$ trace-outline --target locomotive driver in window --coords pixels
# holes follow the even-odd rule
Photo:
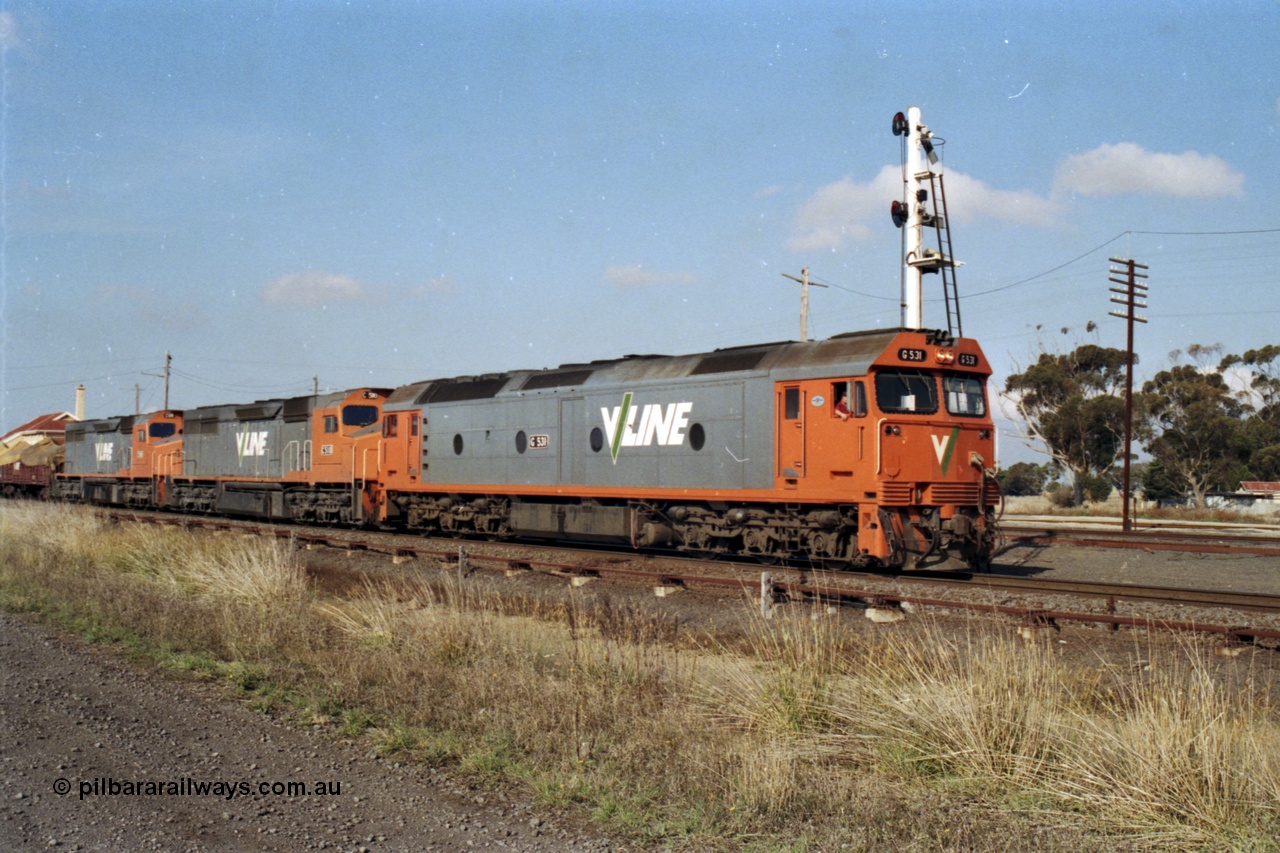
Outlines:
[[[847,404],[847,384],[841,384],[835,388],[835,402],[834,409],[835,413],[843,421],[848,421],[850,414]]]

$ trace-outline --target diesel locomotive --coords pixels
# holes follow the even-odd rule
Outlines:
[[[318,523],[383,526],[432,534],[549,539],[851,565],[985,564],[995,550],[998,491],[988,466],[995,447],[985,388],[990,369],[977,343],[934,332],[895,329],[847,334],[816,342],[784,342],[680,356],[639,356],[538,370],[432,380],[392,389],[361,388],[346,392],[68,424],[64,470],[55,480],[55,496],[75,501]]]

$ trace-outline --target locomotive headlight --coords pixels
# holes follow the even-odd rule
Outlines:
[[[947,365],[952,364],[955,359],[955,355],[953,351],[945,349],[939,349],[935,356],[937,363]]]

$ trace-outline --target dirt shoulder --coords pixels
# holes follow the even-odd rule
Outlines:
[[[501,793],[462,790],[442,774],[381,759],[313,732],[289,727],[225,697],[217,686],[183,681],[123,660],[116,653],[73,640],[0,612],[0,848],[7,850],[298,850],[385,851],[470,849],[606,851],[623,849],[584,828],[538,811]]]

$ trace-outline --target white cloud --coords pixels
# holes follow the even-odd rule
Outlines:
[[[1059,207],[1053,200],[1039,196],[1029,190],[1000,190],[990,187],[980,180],[958,172],[948,171],[945,176],[948,213],[957,222],[971,222],[982,219],[988,219],[1047,228],[1058,221]]]
[[[887,166],[870,183],[860,184],[847,177],[820,188],[800,206],[792,226],[792,236],[787,245],[793,251],[838,250],[853,242],[869,239],[874,232],[870,223],[876,219],[888,224],[889,203],[902,194],[901,169]]]
[[[260,296],[266,303],[282,305],[320,305],[335,302],[359,301],[366,297],[366,289],[358,280],[348,276],[312,270],[307,272],[287,274],[266,284]]]
[[[891,202],[902,197],[903,188],[901,167],[885,166],[869,183],[858,183],[847,177],[819,189],[801,205],[793,223],[788,248],[797,252],[821,250],[837,251],[854,242],[862,241],[887,228],[892,229],[888,211]],[[945,173],[948,210],[957,222],[966,222],[984,218],[1041,226],[1052,225],[1056,219],[1058,205],[1029,191],[1007,191],[994,189],[977,179],[955,171]]]
[[[22,46],[22,42],[16,17],[10,12],[0,12],[0,49],[5,51]]]
[[[609,266],[604,273],[604,279],[620,289],[634,289],[651,287],[668,284],[679,284],[688,285],[696,282],[696,277],[691,273],[686,272],[680,273],[663,272],[645,269],[642,265],[637,264],[624,266],[620,265]]]
[[[1133,143],[1118,143],[1066,158],[1057,170],[1052,193],[1047,197],[1028,190],[999,190],[967,174],[950,170],[944,174],[948,211],[955,222],[966,223],[981,220],[993,220],[1047,228],[1060,222],[1067,195],[1104,196],[1138,192],[1197,198],[1243,195],[1244,176],[1220,158],[1191,151],[1177,155],[1150,152]],[[901,167],[885,166],[872,180],[862,184],[848,177],[821,187],[800,205],[792,224],[788,248],[793,252],[838,251],[882,232],[889,226],[889,204],[903,195]]]
[[[1180,154],[1150,152],[1134,143],[1103,144],[1091,151],[1069,157],[1059,166],[1054,183],[1055,193],[1075,193],[1087,196],[1108,196],[1129,193],[1145,193],[1179,197],[1208,198],[1243,195],[1244,176],[1220,158],[1191,151]]]

